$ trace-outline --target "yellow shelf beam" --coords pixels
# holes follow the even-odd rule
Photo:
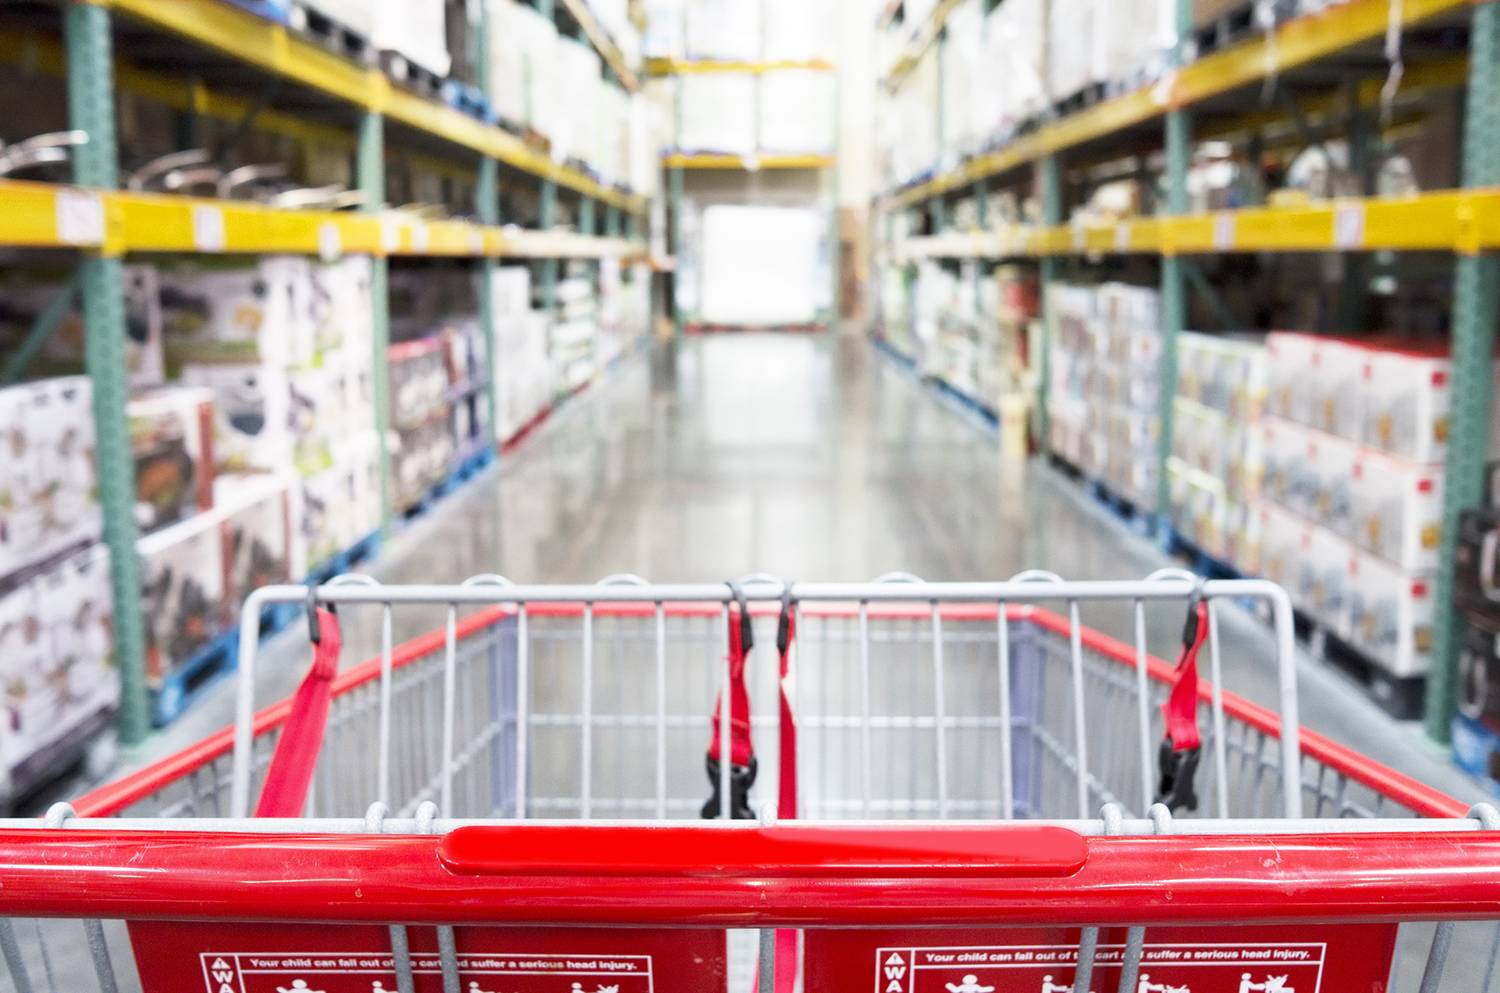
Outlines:
[[[1272,37],[1250,40],[1191,63],[1166,80],[1102,102],[1043,127],[994,152],[975,157],[954,170],[923,184],[893,194],[885,199],[886,207],[899,210],[1079,145],[1161,117],[1170,109],[1190,106],[1245,85],[1328,56],[1347,48],[1385,36],[1391,12],[1391,0],[1351,0],[1344,4],[1293,19],[1276,30]],[[1407,25],[1468,7],[1472,0],[1400,0],[1402,23]],[[934,20],[947,16],[941,4],[934,12]]]
[[[684,75],[730,73],[763,74],[782,71],[799,70],[831,72],[834,68],[833,64],[822,59],[806,60],[739,61],[713,60],[691,60],[654,58],[647,61],[647,70],[650,75],[657,77]]]
[[[0,246],[39,248],[93,248],[110,254],[153,253],[365,255],[430,257],[635,258],[646,251],[645,243],[615,238],[477,225],[461,221],[428,221],[395,212],[372,214],[281,209],[240,202],[157,194],[92,191],[66,185],[0,180]]]
[[[636,72],[628,63],[622,50],[601,24],[597,21],[584,0],[561,0],[562,5],[581,27],[595,49],[626,89],[633,93],[639,90],[640,82]]]
[[[915,67],[920,59],[939,36],[952,12],[959,6],[962,0],[939,0],[925,22],[918,26],[913,36],[883,77],[882,84],[889,89],[896,87]]]
[[[821,169],[831,167],[835,161],[834,156],[825,154],[776,155],[746,156],[723,154],[689,153],[669,153],[663,157],[663,165],[668,168],[753,171],[766,170]]]
[[[443,104],[395,86],[382,72],[344,59],[280,26],[217,0],[97,0],[121,14],[215,50],[268,73],[385,116],[394,121],[497,160],[613,206],[643,214],[646,200],[602,185],[579,172],[561,166],[514,135],[480,121]]]
[[[1500,248],[1500,189],[1432,192],[1409,198],[1347,199],[1303,205],[1241,209],[1168,218],[1144,218],[1109,224],[1080,224],[1052,227],[1016,225],[992,231],[957,233],[907,239],[896,246],[897,257],[908,261],[931,258],[1013,258],[1080,255],[1169,254],[1215,254],[1240,252],[1423,251],[1469,253]]]

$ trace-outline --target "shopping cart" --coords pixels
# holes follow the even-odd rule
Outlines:
[[[1500,920],[1500,812],[1462,804],[1298,727],[1291,608],[1282,589],[1264,581],[1204,581],[1171,571],[1137,582],[1068,582],[1037,572],[1003,583],[937,584],[897,575],[869,584],[786,584],[761,576],[732,584],[661,586],[622,576],[590,586],[522,586],[486,576],[455,586],[394,587],[348,576],[317,589],[273,586],[245,603],[237,720],[231,729],[35,821],[0,823],[0,951],[15,989],[236,993],[653,993],[819,990],[888,993],[1293,993],[1420,988],[1487,989],[1500,932],[1480,922]],[[265,608],[306,600],[324,664],[338,633],[371,622],[379,652],[319,685],[317,664],[297,697],[255,712],[258,618]],[[1278,689],[1275,712],[1222,691],[1222,667],[1265,667]],[[314,762],[291,787],[293,816],[249,817],[272,794],[286,807],[288,757]],[[406,613],[438,610],[437,629],[397,645],[394,634]],[[1084,626],[1085,613],[1128,633],[1123,642]],[[1153,656],[1165,624],[1176,663]],[[1242,606],[1260,605],[1270,626],[1247,624]]]

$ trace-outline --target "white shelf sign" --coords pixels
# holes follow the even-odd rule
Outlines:
[[[1363,203],[1347,203],[1336,206],[1334,221],[1334,246],[1342,250],[1357,250],[1364,247],[1365,239],[1365,208]]]
[[[213,205],[197,204],[192,207],[191,216],[193,243],[196,249],[203,252],[221,252],[225,250],[227,239],[225,219],[222,209]]]
[[[1131,247],[1131,225],[1127,222],[1117,223],[1115,230],[1115,247],[1118,252],[1128,252]]]
[[[1229,251],[1234,247],[1236,235],[1236,227],[1235,218],[1232,213],[1219,213],[1214,217],[1213,228],[1213,244],[1215,249],[1219,251]]]
[[[105,224],[103,201],[99,194],[82,190],[62,189],[57,192],[55,199],[55,219],[58,239],[64,243],[76,245],[100,245],[104,242]]]
[[[320,224],[318,231],[318,246],[320,258],[325,262],[332,262],[338,260],[342,254],[341,235],[340,226],[335,222],[329,221]]]

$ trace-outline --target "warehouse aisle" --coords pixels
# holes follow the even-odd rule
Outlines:
[[[493,571],[523,582],[589,582],[613,573],[634,573],[656,581],[717,581],[759,571],[795,579],[859,581],[900,569],[934,580],[1002,579],[1028,568],[1046,568],[1073,579],[1136,578],[1169,564],[1149,541],[1129,534],[1084,497],[1077,485],[1036,464],[1002,463],[992,438],[964,414],[950,409],[860,340],[746,335],[689,339],[675,356],[665,350],[628,363],[599,387],[567,406],[487,475],[388,544],[372,573],[386,582],[450,582]],[[1473,797],[1477,789],[1435,751],[1422,748],[1417,728],[1392,723],[1338,676],[1304,661],[1300,673],[1304,723],[1432,784]],[[260,702],[290,692],[306,663],[305,640],[295,627],[263,652]],[[227,684],[148,748],[156,756],[226,724],[230,716],[232,685]],[[1271,669],[1226,658],[1226,685],[1266,705],[1275,701]],[[1221,612],[1222,630],[1268,656],[1269,639],[1260,623],[1232,608]],[[373,611],[349,623],[345,664],[378,650]],[[1179,615],[1151,617],[1149,645],[1156,654],[1171,655],[1182,623]],[[1131,637],[1128,609],[1084,608],[1084,621],[1123,638]],[[442,611],[400,614],[398,640],[441,625]]]

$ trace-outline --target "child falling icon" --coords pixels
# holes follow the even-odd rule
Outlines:
[[[277,993],[323,993],[323,991],[311,990],[305,980],[297,979],[292,982],[290,989],[286,988],[277,987]]]
[[[994,993],[994,987],[979,984],[977,974],[968,974],[963,977],[961,984],[944,984],[950,993]]]

